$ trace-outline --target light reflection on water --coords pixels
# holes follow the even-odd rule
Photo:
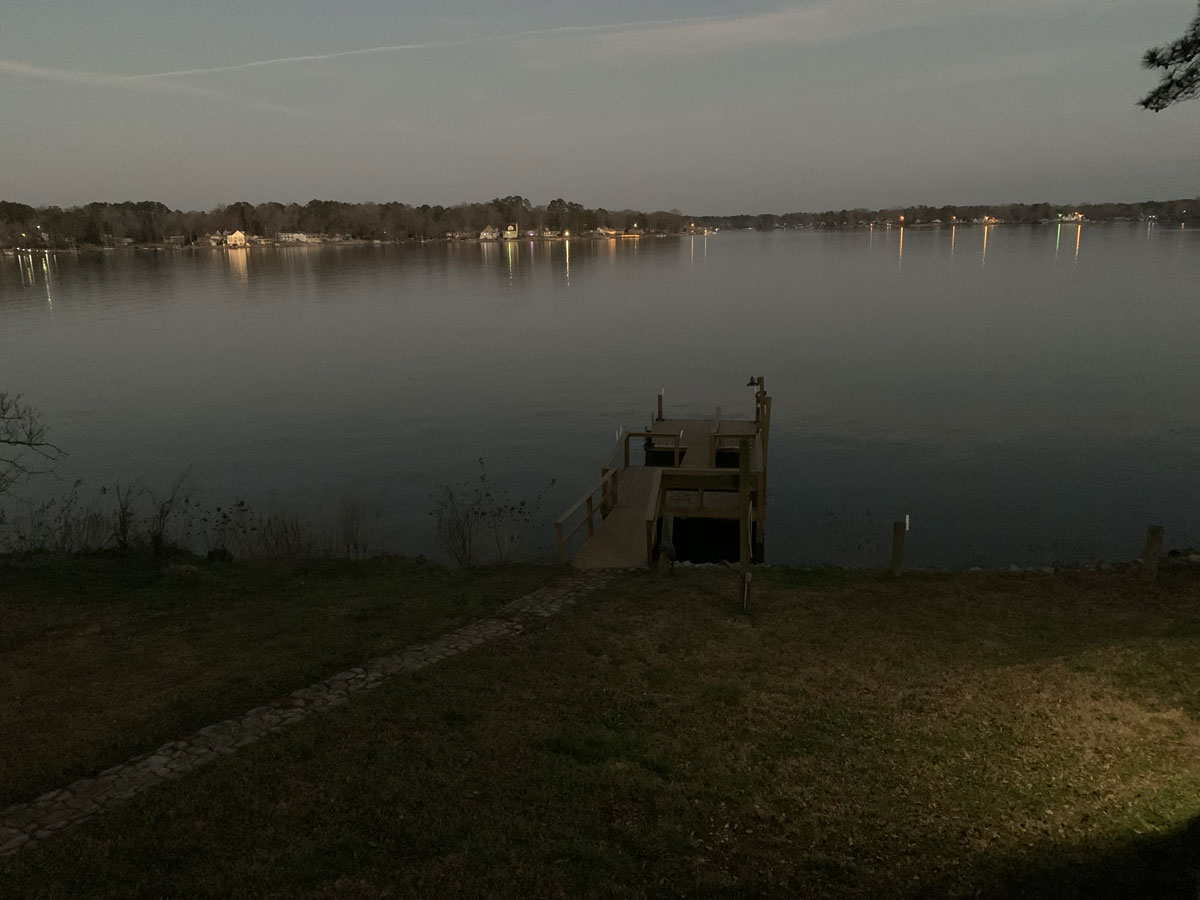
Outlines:
[[[427,512],[434,483],[471,477],[482,455],[492,476],[531,498],[551,476],[559,481],[542,510],[550,520],[591,483],[619,425],[645,425],[663,385],[669,412],[736,415],[750,410],[747,375],[763,374],[775,399],[768,557],[776,561],[879,562],[894,518],[913,516],[908,550],[915,564],[988,565],[1136,555],[1147,523],[1166,524],[1169,544],[1200,541],[1200,479],[1195,464],[1200,415],[1194,400],[1200,317],[1193,295],[1200,269],[1200,233],[1132,225],[1068,226],[1066,247],[1060,226],[873,229],[836,233],[723,234],[710,238],[316,247],[0,257],[0,387],[22,392],[43,409],[54,438],[72,453],[62,475],[97,482],[142,476],[165,481],[190,463],[215,503],[233,497],[328,508],[345,489],[379,498],[393,549],[432,553]],[[973,244],[980,265],[953,265]]]

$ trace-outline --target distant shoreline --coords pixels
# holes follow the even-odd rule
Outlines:
[[[5,254],[39,252],[66,254],[91,252],[156,251],[185,251],[210,250],[228,252],[267,248],[308,249],[355,246],[394,246],[441,243],[452,244],[511,245],[534,243],[556,244],[575,242],[628,241],[699,237],[711,237],[715,234],[655,234],[596,235],[588,234],[567,237],[555,236],[525,236],[517,239],[439,238],[409,238],[397,240],[364,239],[346,238],[304,242],[263,239],[250,241],[246,244],[235,246],[194,242],[187,244],[152,242],[106,245],[86,244],[75,247],[26,247],[18,246],[2,248]]]
[[[9,246],[0,249],[6,257],[21,253],[64,254],[131,251],[183,251],[216,250],[224,252],[269,248],[301,249],[356,246],[398,246],[420,244],[472,244],[496,246],[536,243],[548,244],[617,242],[636,242],[642,240],[711,237],[732,232],[811,232],[815,233],[888,231],[905,229],[918,230],[942,230],[960,228],[1032,227],[1036,228],[1129,225],[1147,226],[1173,230],[1186,229],[1187,224],[1125,218],[1097,220],[1088,219],[1034,222],[972,221],[899,223],[889,222],[826,226],[807,225],[767,228],[710,229],[693,233],[646,232],[638,234],[606,234],[586,233],[568,236],[556,235],[527,235],[517,238],[440,237],[395,239],[391,240],[329,237],[310,241],[282,241],[253,237],[240,246],[207,243],[137,242],[106,245],[84,244],[75,247],[49,246]]]

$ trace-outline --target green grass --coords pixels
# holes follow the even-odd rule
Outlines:
[[[247,562],[211,565],[157,565],[145,559],[34,557],[0,564],[0,806],[26,799],[114,764],[211,723],[227,718],[333,673],[460,625],[551,580],[556,574],[547,567],[512,567],[450,571],[435,564],[385,557],[364,562]]]
[[[1195,578],[1172,574],[1150,589],[1123,575],[913,575],[896,582],[876,575],[772,569],[757,574],[750,612],[739,611],[730,573],[693,570],[665,580],[638,573],[515,639],[502,640],[385,685],[376,692],[221,760],[0,865],[0,895],[19,897],[688,897],[1195,896],[1187,866],[1200,845],[1186,829],[1200,814],[1200,587]],[[339,591],[350,576],[343,572],[324,587]]]

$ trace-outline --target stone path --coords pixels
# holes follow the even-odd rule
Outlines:
[[[427,643],[410,646],[395,654],[381,657],[304,688],[231,719],[208,726],[184,738],[166,743],[153,751],[27,802],[0,810],[0,856],[6,856],[47,839],[63,829],[93,817],[111,807],[161,783],[176,778],[222,756],[326,710],[346,703],[354,694],[375,689],[391,675],[418,670],[492,640],[523,631],[522,618],[551,616],[609,581],[610,572],[572,573],[558,582],[506,604],[493,617],[476,621]]]

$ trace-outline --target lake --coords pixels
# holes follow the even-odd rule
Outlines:
[[[41,409],[52,439],[70,453],[55,483],[40,480],[34,491],[64,493],[80,477],[86,493],[115,480],[167,484],[186,468],[209,505],[243,498],[257,509],[288,508],[328,518],[342,495],[365,497],[377,508],[384,549],[437,556],[429,512],[434,487],[474,479],[483,457],[490,479],[531,501],[550,481],[531,546],[549,558],[553,519],[594,482],[620,428],[648,425],[661,388],[668,415],[752,415],[750,376],[764,376],[773,404],[768,562],[884,564],[893,520],[911,516],[907,556],[913,565],[989,567],[1135,558],[1149,523],[1165,525],[1168,546],[1200,545],[1200,232],[1133,224],[721,234],[710,237],[502,244],[344,245],[63,255],[0,257],[0,389],[20,392]]]

